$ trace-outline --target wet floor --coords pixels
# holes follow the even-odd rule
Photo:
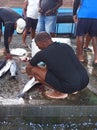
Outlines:
[[[10,79],[10,73],[8,72],[7,74],[0,78],[0,129],[5,130],[35,130],[97,130],[97,67],[93,66],[93,58],[94,54],[93,55],[93,49],[92,52],[85,53],[85,56],[87,60],[87,62],[83,64],[87,71],[89,75],[90,81],[87,87],[81,91],[74,95],[75,94],[69,94],[69,95],[66,99],[60,100],[48,99],[41,90],[42,89],[33,89],[29,91],[28,92],[25,99],[19,98],[18,99],[18,95],[23,88],[26,83],[29,79],[26,73],[23,73],[26,66],[27,62],[21,62],[18,57],[15,56],[14,58],[16,62],[17,66],[17,70],[16,80],[14,80]],[[21,41],[21,36],[14,36],[13,39],[12,44],[10,44],[10,48],[22,48]],[[75,39],[71,39],[71,45],[75,52],[76,52],[76,50]],[[1,43],[0,46],[0,60],[4,59],[4,56],[2,55],[3,43]],[[27,40],[28,44],[30,44],[31,40],[29,36],[28,35]],[[26,49],[29,53],[30,55],[30,49]],[[91,48],[92,50],[92,46],[90,46]]]
[[[97,67],[93,66],[93,49],[92,52],[89,52],[85,53],[85,56],[87,60],[87,62],[83,64],[87,70],[89,75],[90,81],[87,87],[83,90],[77,93],[76,95],[70,94],[69,95],[66,99],[62,100],[55,100],[49,99],[45,97],[41,90],[37,89],[31,90],[27,93],[27,98],[24,100],[23,101],[18,99],[18,95],[23,88],[27,81],[29,80],[26,73],[23,73],[23,71],[26,66],[27,62],[23,62],[19,60],[19,58],[15,56],[14,58],[16,62],[18,67],[17,66],[18,71],[16,76],[16,80],[11,80],[10,77],[10,73],[8,72],[7,74],[0,78],[0,103],[1,105],[26,104],[49,104],[56,105],[54,104],[66,105],[96,105],[97,103]],[[10,44],[10,48],[20,48],[22,47],[21,40],[21,36],[17,36],[17,35],[13,37],[12,44]],[[73,39],[71,39],[71,46],[72,46],[75,51],[76,49],[75,40]],[[29,36],[28,35],[27,40],[27,41],[29,45],[31,40]],[[4,57],[0,54],[1,55],[0,57],[1,61]],[[27,48],[26,50],[30,53],[30,49]],[[3,47],[3,43],[0,45],[2,49]],[[91,48],[92,50],[92,46],[90,46]],[[3,42],[3,39],[2,40]]]

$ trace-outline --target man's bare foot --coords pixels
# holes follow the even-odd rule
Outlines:
[[[61,92],[52,90],[53,91],[49,90],[45,92],[45,96],[46,96],[53,99],[64,99],[68,97],[68,94],[62,93]]]
[[[83,63],[84,61],[85,63],[85,59],[82,57],[78,57],[79,61]]]
[[[22,44],[23,49],[24,48],[28,48],[28,45],[24,44]]]
[[[77,55],[79,54],[76,55],[80,62],[84,62],[85,60],[83,55]]]

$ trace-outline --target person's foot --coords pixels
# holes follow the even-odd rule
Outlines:
[[[63,93],[56,91],[52,90],[54,91],[49,90],[45,92],[45,96],[49,97],[47,98],[58,99],[64,99],[68,97],[68,94]]]
[[[82,56],[84,55],[77,55],[77,57],[81,63],[84,63],[85,61],[84,57]]]
[[[82,49],[86,52],[92,52],[92,49],[88,48],[89,47],[85,47]]]
[[[24,48],[28,48],[29,47],[25,44],[22,44],[23,49]]]
[[[5,55],[7,54],[6,49],[3,50],[3,51],[4,56]]]
[[[85,59],[83,58],[79,58],[78,56],[79,61],[82,63],[86,62],[85,61]]]

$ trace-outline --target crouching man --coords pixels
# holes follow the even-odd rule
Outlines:
[[[86,70],[84,67],[77,58],[72,48],[68,45],[64,43],[61,43],[53,42],[50,35],[48,33],[44,32],[41,32],[37,34],[35,38],[36,45],[42,50],[39,52],[31,59],[26,68],[26,71],[29,77],[33,77],[34,76],[36,80],[38,80],[40,83],[49,87],[52,88],[52,91],[46,91],[45,94],[47,97],[57,99],[63,99],[67,97],[69,93],[73,93],[77,91],[79,91],[85,88],[87,85],[89,81],[89,78]],[[38,66],[38,63],[41,62],[41,61],[45,63],[46,67],[45,68],[41,67]]]

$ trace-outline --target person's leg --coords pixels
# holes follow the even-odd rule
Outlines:
[[[76,39],[77,51],[77,56],[80,62],[84,62],[83,50],[84,40],[84,36],[77,36]]]
[[[47,74],[47,70],[45,67],[45,69],[38,67],[34,67],[32,68],[30,73],[32,73],[32,74],[35,78],[37,80],[42,84],[47,86],[51,89],[50,90],[45,92],[45,95],[50,98],[58,99],[62,99],[67,97],[69,95],[56,90],[51,86],[45,82],[46,74]]]
[[[94,63],[97,67],[97,19],[90,19],[90,21],[92,24],[91,28],[90,26],[89,34],[92,38],[92,42],[94,53]]]
[[[94,53],[94,64],[97,64],[97,37],[92,37],[92,42]]]
[[[52,37],[55,37],[56,27],[56,21],[57,17],[55,16],[46,16],[45,19],[45,31],[49,33],[49,35],[50,33]]]
[[[24,47],[27,47],[26,42],[26,38],[29,31],[31,27],[31,21],[32,23],[31,18],[26,18],[26,26],[24,32],[23,30],[22,39],[22,43]]]
[[[35,33],[37,25],[38,20],[36,19],[32,19],[31,28],[31,38],[33,39],[35,37]]]
[[[85,36],[88,32],[89,24],[88,19],[80,18],[78,21],[76,31],[76,40],[77,44],[76,42],[77,48],[77,55],[78,59],[82,62],[84,62],[83,48],[84,44],[84,40]],[[87,25],[87,23],[88,23],[88,24]]]
[[[22,42],[24,47],[28,46],[26,44],[26,38],[29,31],[29,29],[25,29],[22,36]]]
[[[90,43],[91,39],[91,38],[92,37],[87,34],[85,38],[84,49],[83,47],[84,51],[89,52],[93,51],[88,47]]]
[[[38,19],[37,28],[36,29],[36,33],[38,33],[42,31],[45,31],[45,16],[39,16]]]

